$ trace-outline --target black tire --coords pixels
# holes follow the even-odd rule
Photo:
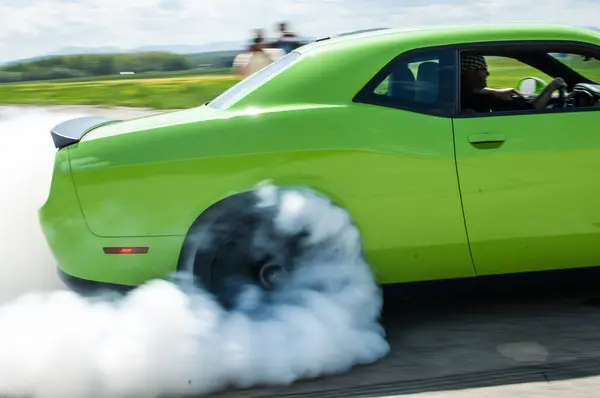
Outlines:
[[[262,294],[262,298],[267,300],[271,294],[284,286],[280,283],[266,283],[271,270],[279,271],[279,276],[291,272],[294,266],[294,260],[301,249],[301,242],[306,233],[300,233],[293,236],[283,236],[275,232],[274,217],[279,209],[275,206],[259,207],[260,199],[253,190],[232,196],[217,203],[201,214],[191,227],[185,240],[180,257],[180,270],[193,273],[203,288],[215,296],[218,302],[227,309],[231,309],[239,305],[238,300],[245,287],[257,288]]]

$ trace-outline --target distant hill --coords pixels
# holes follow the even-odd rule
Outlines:
[[[192,54],[222,52],[238,52],[244,49],[247,44],[243,42],[233,41],[224,41],[205,44],[191,45],[150,45],[127,49],[110,46],[96,47],[88,47],[74,46],[64,47],[50,53],[46,54],[40,56],[0,63],[0,65],[5,66],[25,62],[35,61],[49,58],[54,56],[63,55],[96,54],[112,54],[157,51],[166,51],[181,54]]]
[[[142,52],[157,51],[163,51],[172,52],[178,54],[192,54],[209,53],[226,52],[228,53],[241,51],[247,48],[249,41],[220,41],[211,43],[192,45],[172,44],[174,45],[149,45],[132,48],[121,48],[113,46],[90,47],[76,46],[72,46],[64,47],[52,52],[40,56],[6,62],[0,64],[4,66],[18,63],[41,60],[54,56],[65,55],[94,54],[112,54]],[[309,41],[315,40],[311,36],[303,39]]]
[[[218,42],[206,44],[190,45],[149,45],[126,49],[115,47],[65,47],[47,55],[64,55],[87,54],[112,53],[127,53],[138,52],[161,51],[166,51],[181,54],[224,51],[234,51],[243,49],[246,44],[235,41],[229,41],[225,42]]]
[[[127,53],[138,52],[161,51],[166,51],[181,54],[199,53],[203,52],[232,51],[243,49],[244,44],[236,41],[229,41],[227,42],[218,42],[206,44],[190,45],[149,45],[126,49],[115,47],[65,47],[47,55],[64,55],[87,54],[112,53]]]
[[[110,53],[114,54],[119,53],[125,53],[155,51],[166,51],[178,54],[191,54],[196,55],[204,53],[215,53],[222,52],[230,54],[244,50],[249,43],[246,41],[222,41],[212,43],[193,45],[181,45],[177,44],[169,45],[150,45],[127,49],[120,48],[112,46],[90,47],[74,46],[64,47],[50,53],[40,56],[6,62],[0,64],[4,66],[19,63],[39,60],[58,55],[95,54]],[[386,28],[373,28],[341,33],[337,35],[343,36],[371,31],[381,30]],[[588,26],[585,27],[600,32],[600,27]],[[306,41],[314,41],[313,37],[307,37]]]
[[[116,53],[118,53],[127,52],[127,51],[117,47],[104,46],[102,47],[86,47],[72,46],[68,46],[55,51],[48,54],[45,56],[66,55],[89,54]]]
[[[212,52],[235,51],[239,51],[245,48],[247,44],[242,42],[234,41],[229,41],[225,42],[219,42],[206,44],[190,45],[154,45],[139,47],[133,51],[168,51],[180,54],[186,54],[199,53]]]

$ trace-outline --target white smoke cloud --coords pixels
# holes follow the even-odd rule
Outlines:
[[[50,128],[64,119],[66,115],[24,108],[0,107],[0,168],[1,178],[0,209],[2,216],[0,227],[0,302],[16,296],[27,291],[54,289],[62,287],[54,270],[52,258],[38,224],[37,211],[47,197],[53,165],[54,150],[49,133]]]
[[[27,396],[39,398],[79,398],[157,397],[162,395],[203,394],[229,387],[289,384],[299,379],[348,371],[352,366],[375,362],[390,351],[384,331],[378,322],[382,299],[368,266],[363,259],[359,234],[345,211],[309,191],[283,192],[266,187],[263,206],[278,211],[275,219],[280,235],[308,231],[303,252],[295,261],[295,270],[288,278],[284,289],[270,293],[249,289],[245,291],[237,309],[225,311],[205,292],[192,286],[185,277],[178,281],[151,281],[123,297],[85,298],[59,288],[59,283],[44,275],[54,274],[54,264],[37,227],[37,209],[47,194],[54,150],[48,133],[50,127],[74,114],[4,113],[0,114],[0,129],[5,137],[2,171],[12,187],[2,193],[0,205],[4,215],[0,237],[2,254],[2,293],[11,292],[10,300],[0,305],[0,396]],[[258,233],[255,237],[257,251],[269,246]]]

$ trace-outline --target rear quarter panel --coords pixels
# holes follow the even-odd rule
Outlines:
[[[259,182],[269,180],[277,184],[308,186],[328,196],[349,211],[361,231],[367,253],[381,282],[446,278],[473,275],[464,228],[457,185],[450,120],[366,105],[352,104],[343,106],[302,106],[167,127],[81,143],[71,149],[73,176],[89,228],[95,235],[108,237],[183,236],[202,211],[222,198],[240,191],[251,189]],[[398,262],[413,263],[417,267],[394,267]]]

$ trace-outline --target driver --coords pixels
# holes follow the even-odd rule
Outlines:
[[[562,78],[556,78],[548,85],[544,88],[542,92],[533,99],[529,101],[524,98],[517,90],[511,88],[501,89],[494,89],[486,87],[489,74],[486,61],[484,57],[480,55],[463,55],[461,58],[461,110],[464,112],[485,112],[518,110],[539,109],[546,107],[551,99],[552,92],[563,87],[568,87]]]

